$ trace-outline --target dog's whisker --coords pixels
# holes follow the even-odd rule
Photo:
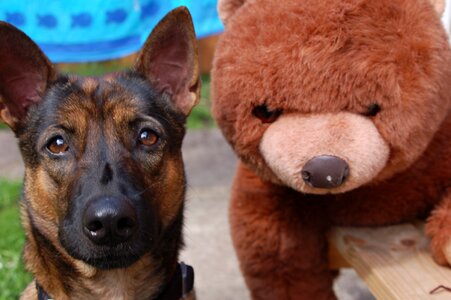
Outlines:
[[[135,194],[134,197],[138,197],[140,196],[149,190],[151,187],[149,187],[151,186],[147,187],[141,191]]]

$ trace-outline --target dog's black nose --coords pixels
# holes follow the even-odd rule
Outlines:
[[[349,174],[349,167],[347,163],[339,157],[328,155],[321,155],[313,158],[306,163],[301,172],[302,177],[305,182],[311,186],[317,188],[327,188],[325,189],[334,188],[340,186],[345,181]]]
[[[102,197],[91,201],[88,205],[83,216],[83,222],[84,232],[87,237],[96,244],[112,246],[126,241],[131,238],[137,227],[137,219],[135,210],[129,200],[123,198],[109,197]]]

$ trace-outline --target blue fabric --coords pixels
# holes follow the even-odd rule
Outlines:
[[[216,0],[70,0],[0,0],[0,19],[11,23],[25,32],[37,43],[53,62],[82,62],[114,59],[138,51],[145,41],[151,30],[163,16],[173,8],[183,5],[188,7],[193,17],[196,33],[199,38],[221,32],[223,28],[216,11]]]

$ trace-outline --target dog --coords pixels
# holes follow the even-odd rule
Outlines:
[[[46,56],[28,36],[8,23],[0,22],[0,104],[1,118],[14,132],[18,140],[25,166],[23,195],[20,204],[22,222],[26,237],[23,255],[26,267],[34,275],[34,280],[22,294],[21,299],[194,299],[192,268],[178,262],[179,251],[183,245],[182,231],[185,189],[186,182],[181,150],[186,118],[199,99],[200,81],[195,34],[190,14],[186,8],[180,7],[167,14],[153,30],[141,50],[134,66],[130,71],[95,78],[58,74]]]

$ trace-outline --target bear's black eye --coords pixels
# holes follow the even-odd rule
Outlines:
[[[375,116],[379,113],[381,109],[380,105],[376,103],[373,103],[369,105],[366,112],[363,114],[366,116],[371,116],[371,117]]]
[[[282,111],[281,109],[277,109],[275,110],[269,111],[266,105],[259,105],[255,107],[254,107],[252,111],[253,115],[259,119],[260,119],[262,123],[271,123],[273,122],[281,115]]]

